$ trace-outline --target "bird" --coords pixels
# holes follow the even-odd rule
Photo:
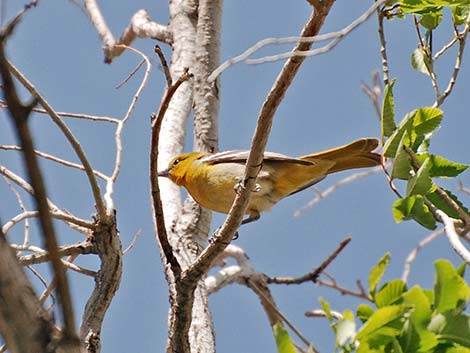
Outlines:
[[[270,210],[277,202],[286,197],[297,193],[321,181],[329,174],[351,169],[373,167],[382,164],[382,156],[374,151],[379,146],[379,140],[375,138],[363,138],[345,145],[324,151],[298,157],[290,157],[279,153],[265,152],[261,168],[256,181],[256,187],[252,195],[245,213],[247,217],[241,223],[245,224],[259,219],[261,213]],[[185,187],[194,200],[204,208],[221,213],[229,213],[237,192],[237,187],[243,178],[249,151],[233,150],[218,153],[196,152],[185,153],[175,157],[170,161],[167,169],[158,172],[158,176],[168,178],[177,185]]]

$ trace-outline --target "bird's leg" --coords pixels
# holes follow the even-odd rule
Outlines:
[[[217,238],[220,230],[221,230],[222,226],[219,226],[214,232],[212,236],[208,239],[209,244],[211,244],[216,241]],[[237,231],[232,238],[232,241],[238,239],[239,235],[238,231]],[[225,245],[229,245],[229,243],[226,243],[224,242]]]
[[[257,220],[260,219],[260,213],[257,211],[251,210],[248,217],[244,219],[241,223],[242,224],[247,224],[249,223]]]
[[[237,183],[234,187],[234,188],[238,195],[241,191],[245,189],[245,187],[243,183],[243,177],[237,177],[234,179],[238,182]],[[253,192],[259,192],[261,189],[261,185],[257,183],[256,183],[252,191]]]

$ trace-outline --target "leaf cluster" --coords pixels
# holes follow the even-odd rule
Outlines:
[[[399,279],[392,280],[378,287],[390,260],[390,255],[386,254],[371,270],[369,276],[369,292],[371,300],[376,307],[362,303],[357,307],[356,316],[363,324],[357,331],[354,316],[350,310],[343,312],[343,317],[335,322],[329,313],[328,304],[322,299],[322,305],[333,327],[336,337],[336,352],[377,353],[434,352],[441,353],[470,353],[470,316],[464,312],[470,299],[470,289],[463,277],[465,268],[465,264],[456,269],[446,260],[436,260],[435,265],[436,277],[433,289],[424,289],[417,285],[407,289],[406,283]]]
[[[443,118],[442,110],[432,107],[424,107],[416,109],[405,115],[400,123],[396,124],[395,120],[393,90],[394,80],[385,88],[382,115],[382,137],[385,141],[383,155],[394,160],[391,173],[391,179],[398,179],[407,181],[406,194],[395,202],[393,206],[393,215],[397,222],[412,219],[429,229],[436,229],[436,219],[429,208],[436,208],[440,209],[452,218],[459,218],[457,210],[446,202],[432,178],[449,178],[456,177],[467,169],[468,165],[451,161],[441,156],[430,153],[429,148],[432,137],[437,130]],[[443,190],[463,211],[468,212],[456,197],[449,191]]]

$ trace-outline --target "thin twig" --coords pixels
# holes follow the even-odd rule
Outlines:
[[[386,43],[383,23],[384,17],[383,9],[377,8],[378,28],[379,38],[381,46],[380,49],[381,58],[382,66],[383,80],[384,86],[388,85],[390,81],[389,74],[389,68],[387,54]]]
[[[84,170],[84,169],[83,165],[77,164],[60,158],[44,152],[35,149],[34,153],[39,156],[41,157],[49,160],[63,165],[69,167],[77,169]],[[18,151],[22,151],[22,148],[20,146],[8,145],[0,145],[0,150]],[[98,177],[104,180],[107,180],[108,178],[106,175],[96,170],[93,170],[93,173]]]
[[[327,317],[327,315],[324,310],[322,310],[316,309],[318,310],[313,310],[305,312],[305,316],[308,317]],[[343,317],[343,315],[339,312],[331,310],[330,313],[332,317],[338,320],[341,320]]]
[[[302,276],[297,278],[285,277],[277,277],[267,278],[267,282],[268,284],[272,283],[277,284],[301,284],[308,281],[316,282],[319,276],[339,254],[352,239],[353,238],[349,237],[343,240],[335,250],[328,257],[321,265],[312,271]]]
[[[20,194],[8,179],[4,175],[3,178],[9,187],[16,197],[20,207],[23,212],[27,212],[26,206],[25,205]],[[23,245],[25,246],[29,245],[29,232],[30,228],[28,219],[25,220],[24,228],[24,232]],[[3,228],[2,226],[2,230],[3,236],[6,236],[7,231],[6,233],[4,229]]]
[[[355,181],[366,177],[373,174],[376,174],[382,171],[382,166],[377,166],[366,171],[360,172],[355,173],[347,177],[342,179],[338,182],[331,186],[325,190],[317,194],[317,196],[306,204],[294,212],[294,217],[300,217],[302,213],[311,208],[325,198],[336,191],[341,187],[349,184]]]
[[[256,291],[257,295],[261,296],[264,300],[264,301],[270,305],[271,305],[271,309],[275,311],[277,314],[286,324],[302,341],[305,345],[314,347],[313,346],[312,342],[309,341],[292,322],[291,322],[263,292],[255,283],[251,283],[250,286]]]
[[[331,33],[332,41],[324,46],[319,48],[309,50],[289,52],[264,57],[255,59],[249,59],[245,60],[246,65],[247,64],[255,65],[282,60],[292,57],[300,56],[309,57],[325,53],[330,51],[336,47],[344,38],[360,25],[369,19],[369,18],[378,8],[384,4],[386,0],[378,0],[358,18],[340,31]]]
[[[121,120],[115,118],[104,116],[97,116],[93,115],[76,113],[62,112],[55,112],[61,117],[90,120],[94,121],[105,122],[116,124]],[[39,108],[33,108],[32,111],[37,113],[44,114],[49,114],[45,109]],[[0,100],[0,107],[1,109],[6,108],[8,107],[7,103],[3,101]]]
[[[442,95],[438,96],[434,105],[436,107],[440,106],[449,95],[451,94],[459,73],[463,56],[465,46],[466,42],[467,36],[470,30],[470,12],[464,29],[461,33],[459,33],[457,37],[459,42],[459,47],[453,72],[451,76],[448,84],[445,90]]]
[[[333,49],[342,39],[370,17],[375,11],[379,7],[386,1],[384,0],[379,0],[358,18],[340,31],[319,35],[295,37],[275,38],[267,38],[258,42],[240,55],[227,60],[214,70],[208,78],[208,82],[213,82],[220,74],[234,64],[244,61],[248,64],[258,64],[295,57],[305,56],[312,56],[324,53]],[[265,46],[273,44],[282,44],[296,42],[302,44],[306,44],[309,46],[314,42],[324,41],[332,39],[330,43],[320,48],[312,50],[302,49],[293,51],[286,53],[255,59],[247,59],[253,54]],[[328,5],[321,5],[322,11],[329,11]]]
[[[81,227],[87,228],[92,230],[95,228],[94,224],[81,219],[71,215],[59,212],[50,211],[50,217],[61,220],[66,222],[75,224]],[[36,218],[40,217],[39,211],[25,211],[12,218],[12,219],[3,225],[2,230],[5,235],[9,232],[12,227],[24,220],[32,218]]]
[[[373,74],[372,83],[372,87],[361,81],[361,88],[371,101],[375,109],[376,115],[379,120],[381,119],[381,104],[379,100],[382,94],[382,89],[378,70],[374,70]]]
[[[151,65],[148,57],[141,52],[133,48],[123,45],[119,45],[117,46],[129,50],[141,56],[146,64],[146,68],[144,76],[140,85],[132,99],[127,111],[123,119],[119,121],[115,133],[116,154],[114,168],[112,175],[108,179],[106,185],[106,191],[104,197],[106,204],[107,214],[112,214],[114,211],[114,204],[112,196],[114,189],[114,185],[121,170],[122,158],[122,133],[124,126],[129,119],[136,105],[137,101],[146,85],[151,69]]]
[[[325,286],[336,290],[342,294],[343,295],[348,295],[367,300],[371,302],[373,302],[372,298],[369,297],[365,292],[361,290],[360,292],[354,291],[339,285],[333,280],[329,281],[325,281],[320,279],[318,279],[316,283],[322,286]]]
[[[470,188],[464,187],[464,186],[461,180],[458,180],[458,186],[457,190],[462,192],[468,195],[470,195]]]
[[[142,66],[145,62],[145,61],[143,58],[137,65],[129,74],[126,78],[115,87],[117,89],[119,89],[129,81],[137,72]]]
[[[160,60],[164,74],[167,83],[167,87],[169,87],[173,84],[170,70],[168,64],[164,55],[160,47],[161,46],[156,45],[154,49],[155,52],[158,56]]]
[[[421,249],[428,245],[433,241],[439,237],[440,235],[444,234],[444,229],[440,229],[431,233],[418,243],[418,245],[410,252],[405,261],[404,265],[404,269],[401,277],[404,282],[407,282],[411,269],[412,264],[415,260],[417,256]]]
[[[131,242],[123,252],[123,255],[126,255],[134,246],[138,239],[142,233],[142,231],[143,230],[139,229],[134,236],[132,241]]]

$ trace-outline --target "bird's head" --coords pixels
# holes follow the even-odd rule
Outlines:
[[[174,157],[169,163],[168,168],[158,173],[158,176],[162,177],[166,177],[173,181],[175,184],[184,186],[185,181],[185,177],[188,172],[191,172],[191,168],[194,168],[193,162],[206,154],[202,152],[190,152]]]

